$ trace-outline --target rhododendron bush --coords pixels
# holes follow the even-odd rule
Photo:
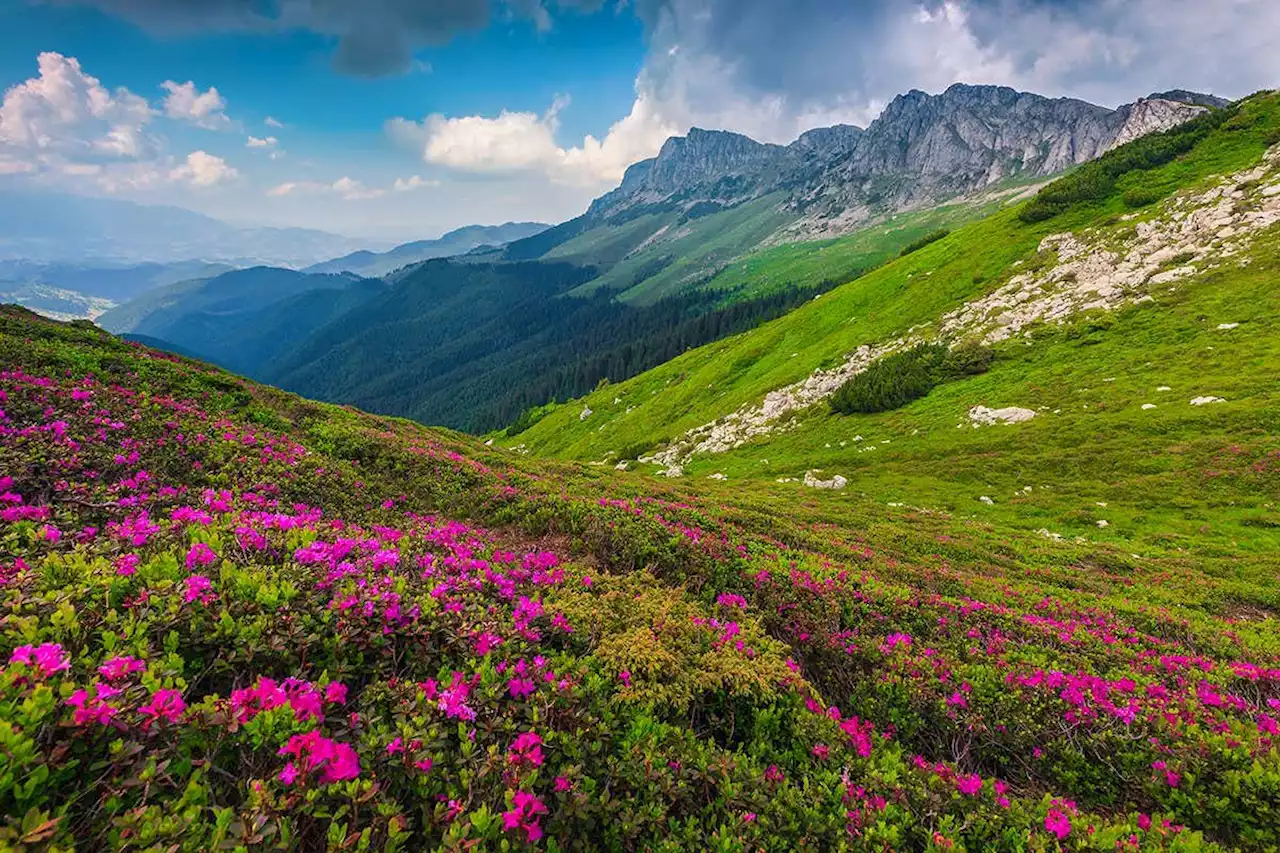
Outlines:
[[[977,572],[960,588],[863,544],[824,550],[751,521],[750,511],[637,493],[586,471],[509,461],[457,437],[301,400],[99,334],[4,309],[0,327],[0,850],[503,850],[1269,849],[1280,843],[1280,666],[1274,645],[1154,608],[1114,613],[1095,596]]]

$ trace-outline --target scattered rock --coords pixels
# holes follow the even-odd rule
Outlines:
[[[1223,398],[1212,396],[1199,396],[1194,398],[1190,401],[1190,405],[1197,406],[1226,402]]]
[[[682,477],[684,473],[682,465],[672,464],[667,467],[657,472],[658,476],[662,476],[670,478],[675,478]]]
[[[1015,407],[1009,407],[998,409],[992,409],[982,406],[976,406],[969,411],[969,417],[975,426],[987,426],[999,423],[1006,424],[1012,424],[1028,421],[1036,416],[1036,412],[1030,409]]]
[[[1146,403],[1141,406],[1141,410],[1150,410],[1155,409],[1158,407],[1154,404]]]
[[[1107,528],[1109,525],[1109,521],[1099,519],[1096,523],[1097,528]]]
[[[488,447],[492,447],[494,444],[494,439],[490,438],[492,439],[485,440],[484,445]]]
[[[592,415],[593,411],[588,407],[584,407],[583,411],[581,412],[579,417],[580,421],[584,421]]]
[[[621,471],[625,471],[629,469],[629,462],[625,460],[620,462],[615,465],[615,470]]]
[[[984,495],[978,498],[979,501],[985,504],[990,505],[994,505],[994,500],[988,496]]]
[[[1222,323],[1217,326],[1217,330],[1231,330],[1237,328],[1240,324],[1236,322],[1230,323]]]
[[[722,473],[718,472],[712,474],[707,477],[712,480],[723,481],[729,479]]]
[[[1156,388],[1156,392],[1167,392],[1173,389],[1169,386],[1165,386],[1163,385]]]
[[[847,478],[841,475],[835,475],[831,480],[823,480],[817,476],[822,472],[815,470],[810,470],[805,473],[803,482],[806,487],[821,489],[840,490],[845,488],[848,482]]]

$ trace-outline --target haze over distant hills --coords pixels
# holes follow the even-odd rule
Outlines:
[[[202,260],[243,266],[260,263],[301,267],[353,250],[389,248],[389,244],[300,228],[240,228],[184,208],[144,205],[119,199],[8,189],[0,192],[0,260],[24,260],[47,263],[108,264]]]
[[[509,222],[504,224],[491,226],[477,225],[465,226],[451,231],[434,240],[421,240],[403,244],[385,252],[360,251],[307,267],[303,272],[316,273],[349,272],[364,276],[380,276],[404,266],[426,260],[463,254],[482,247],[497,247],[542,232],[551,226],[544,223],[528,222]]]

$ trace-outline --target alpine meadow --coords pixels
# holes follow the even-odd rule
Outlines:
[[[1280,852],[1280,90],[1280,16],[1266,4],[1051,2],[640,2],[272,3],[0,2],[0,41],[14,48],[0,116],[0,620],[0,853],[275,851],[1044,852],[1065,851]]]

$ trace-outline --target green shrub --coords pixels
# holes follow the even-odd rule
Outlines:
[[[1144,207],[1161,199],[1163,194],[1153,188],[1141,187],[1136,187],[1125,192],[1122,198],[1123,202],[1127,207],[1134,208]]]
[[[988,371],[995,357],[995,351],[975,340],[967,340],[959,343],[948,352],[940,369],[940,379],[949,379],[981,374]]]
[[[910,350],[886,356],[874,362],[864,371],[856,375],[838,389],[831,399],[831,408],[839,414],[872,413],[893,410],[925,395],[937,384],[939,371],[946,358],[947,347],[934,344],[922,344]]]
[[[950,234],[950,230],[944,228],[929,233],[913,241],[905,246],[900,253],[900,257],[904,257],[932,243],[942,239]]]

